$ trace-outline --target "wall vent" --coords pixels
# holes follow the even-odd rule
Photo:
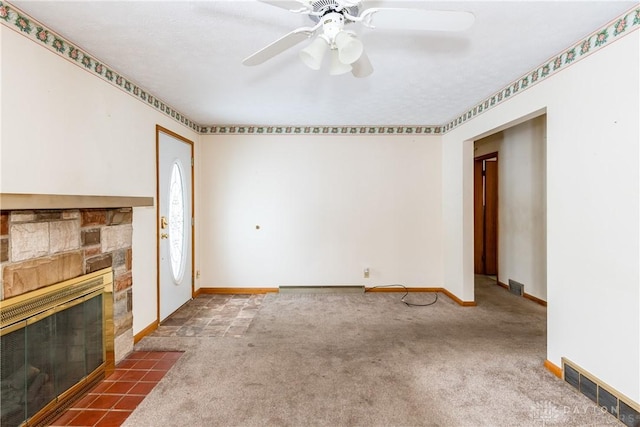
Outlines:
[[[616,418],[625,425],[631,427],[635,427],[639,425],[640,421],[640,405],[608,385],[567,359],[562,357],[562,363],[563,379],[569,384]]]
[[[564,380],[574,387],[574,388],[579,389],[580,387],[580,373],[574,369],[569,365],[564,365],[563,369],[564,375]]]
[[[524,294],[524,285],[518,282],[511,279],[509,279],[508,283],[508,288],[510,292],[514,294],[519,296],[523,296]]]
[[[306,286],[302,285],[300,286],[279,286],[279,293],[320,293],[324,294],[345,293],[365,293],[365,286],[339,285],[316,285]]]

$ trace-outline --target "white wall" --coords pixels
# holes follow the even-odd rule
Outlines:
[[[128,196],[155,196],[155,125],[159,124],[196,142],[198,135],[134,98],[4,26],[0,26],[2,41],[2,123],[0,147],[0,191],[10,193],[29,193]],[[156,220],[155,207],[134,209],[133,236],[133,294],[134,334],[156,320]]]
[[[237,136],[203,136],[201,147],[201,196],[200,214],[201,287],[218,287],[270,288],[282,285],[322,285],[361,284],[367,286],[398,283],[415,287],[442,287],[441,147],[439,136],[394,135],[370,136],[273,135],[267,136]],[[363,268],[370,268],[370,279],[363,279]]]
[[[547,359],[559,366],[565,356],[636,401],[640,401],[640,267],[639,153],[638,144],[640,137],[639,74],[640,32],[634,32],[585,58],[449,132],[443,136],[443,181],[445,198],[444,211],[445,230],[449,230],[472,221],[473,211],[466,199],[469,195],[461,190],[471,185],[472,179],[467,175],[466,148],[470,141],[505,128],[547,111],[547,290],[548,306]],[[473,228],[464,227],[462,236],[450,242],[445,255],[445,287],[459,295],[473,293],[473,270],[469,273],[473,251]],[[464,176],[464,183],[457,182],[457,176]]]
[[[500,148],[500,144],[504,137],[502,132],[498,132],[496,133],[475,141],[474,144],[474,157],[477,158],[489,154],[493,153],[498,152]]]
[[[473,141],[470,139],[452,143],[445,133],[443,137],[442,149],[443,157],[442,164],[443,208],[444,274],[444,287],[463,301],[470,302],[474,300],[474,256],[473,233],[474,229],[473,212]]]
[[[525,285],[524,292],[543,300],[547,300],[546,283],[546,165],[546,116],[541,116],[504,130],[499,146],[499,190],[499,209],[498,278],[503,283],[508,284],[508,280],[512,279]]]

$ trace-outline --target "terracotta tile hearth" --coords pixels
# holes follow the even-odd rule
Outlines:
[[[91,390],[88,394],[75,403],[50,425],[55,427],[66,426],[120,426],[126,419],[153,389],[181,356],[183,352],[149,352],[139,351],[132,353],[117,365],[115,371]]]

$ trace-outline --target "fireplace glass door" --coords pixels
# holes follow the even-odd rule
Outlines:
[[[4,327],[0,333],[0,398],[1,426],[19,426],[84,379],[104,363],[105,359],[104,346],[103,293],[99,292],[70,301],[20,322]]]

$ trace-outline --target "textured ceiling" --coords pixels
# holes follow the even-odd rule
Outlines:
[[[301,63],[297,53],[309,42],[304,42],[260,65],[252,67],[242,66],[241,60],[297,27],[311,25],[309,18],[257,1],[29,1],[10,2],[88,52],[200,125],[403,125],[407,126],[443,124],[512,82],[636,5],[638,1],[364,1],[364,7],[382,6],[471,11],[477,17],[473,28],[460,33],[370,30],[358,24],[352,28],[359,34],[374,68],[372,76],[360,79],[351,75],[329,76],[325,68],[314,72]]]

